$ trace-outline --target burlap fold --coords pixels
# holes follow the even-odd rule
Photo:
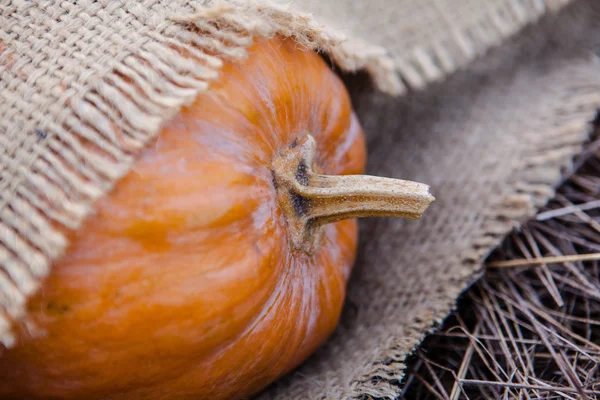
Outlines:
[[[25,303],[51,271],[51,264],[68,246],[61,227],[76,229],[93,209],[93,203],[128,172],[140,150],[180,108],[209,87],[224,59],[242,61],[253,37],[278,34],[295,38],[301,48],[323,50],[342,71],[366,70],[380,90],[398,94],[410,88],[427,90],[397,98],[383,96],[370,89],[354,90],[354,101],[370,140],[370,172],[429,183],[437,199],[422,221],[383,220],[363,225],[363,243],[358,267],[350,286],[345,316],[334,338],[300,370],[265,393],[265,398],[343,398],[371,396],[393,398],[399,394],[404,358],[431,328],[447,314],[460,292],[477,276],[483,256],[509,231],[553,195],[552,187],[587,136],[587,126],[600,102],[600,69],[591,53],[579,42],[561,40],[555,31],[572,32],[571,25],[581,20],[594,0],[561,14],[556,21],[530,29],[534,32],[496,56],[472,63],[481,54],[549,11],[557,10],[569,1],[555,0],[384,1],[358,2],[347,0],[299,1],[286,7],[261,1],[202,2],[179,0],[36,2],[12,0],[0,5],[0,340],[7,346],[13,345],[12,323],[26,323]],[[434,83],[467,64],[470,68],[445,82]]]

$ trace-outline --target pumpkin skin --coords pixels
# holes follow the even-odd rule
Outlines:
[[[28,303],[29,316],[40,331],[33,334],[21,326],[18,344],[0,355],[0,399],[238,399],[254,394],[301,363],[331,334],[338,321],[357,245],[357,226],[354,219],[326,225],[317,251],[309,255],[290,246],[286,221],[278,204],[271,171],[274,158],[305,133],[313,134],[317,143],[316,164],[324,173],[338,175],[362,173],[366,155],[364,138],[343,83],[315,52],[298,50],[293,41],[275,38],[256,42],[244,63],[225,65],[210,92],[201,95],[167,124],[156,140],[143,151],[133,170],[96,204],[96,214],[88,218],[80,230],[70,233],[71,244],[65,256],[56,262],[40,293]]]

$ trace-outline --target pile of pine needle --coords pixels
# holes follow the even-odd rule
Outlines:
[[[425,340],[409,364],[402,398],[451,400],[466,399],[600,399],[600,141],[596,135],[566,173],[554,199],[531,220],[508,237],[487,260],[485,276],[461,297],[456,312],[446,320],[442,328]]]

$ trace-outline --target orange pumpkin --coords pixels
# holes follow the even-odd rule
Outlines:
[[[244,64],[227,64],[212,89],[170,121],[155,141],[143,151],[133,170],[110,194],[96,203],[97,213],[73,234],[67,254],[53,265],[52,273],[37,296],[28,305],[29,315],[41,333],[32,334],[22,327],[18,344],[0,355],[0,399],[234,399],[252,395],[302,362],[330,335],[338,320],[357,246],[357,223],[351,218],[369,215],[419,216],[432,199],[425,185],[382,178],[343,175],[362,173],[365,163],[365,141],[342,82],[316,53],[298,50],[292,41],[277,38],[255,44]]]

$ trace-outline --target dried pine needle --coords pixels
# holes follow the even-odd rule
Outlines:
[[[491,262],[486,264],[486,267],[491,268],[502,268],[524,266],[559,263],[600,260],[600,253],[593,253],[589,254],[584,254],[560,256],[555,256],[536,258],[531,259],[511,260]]]

